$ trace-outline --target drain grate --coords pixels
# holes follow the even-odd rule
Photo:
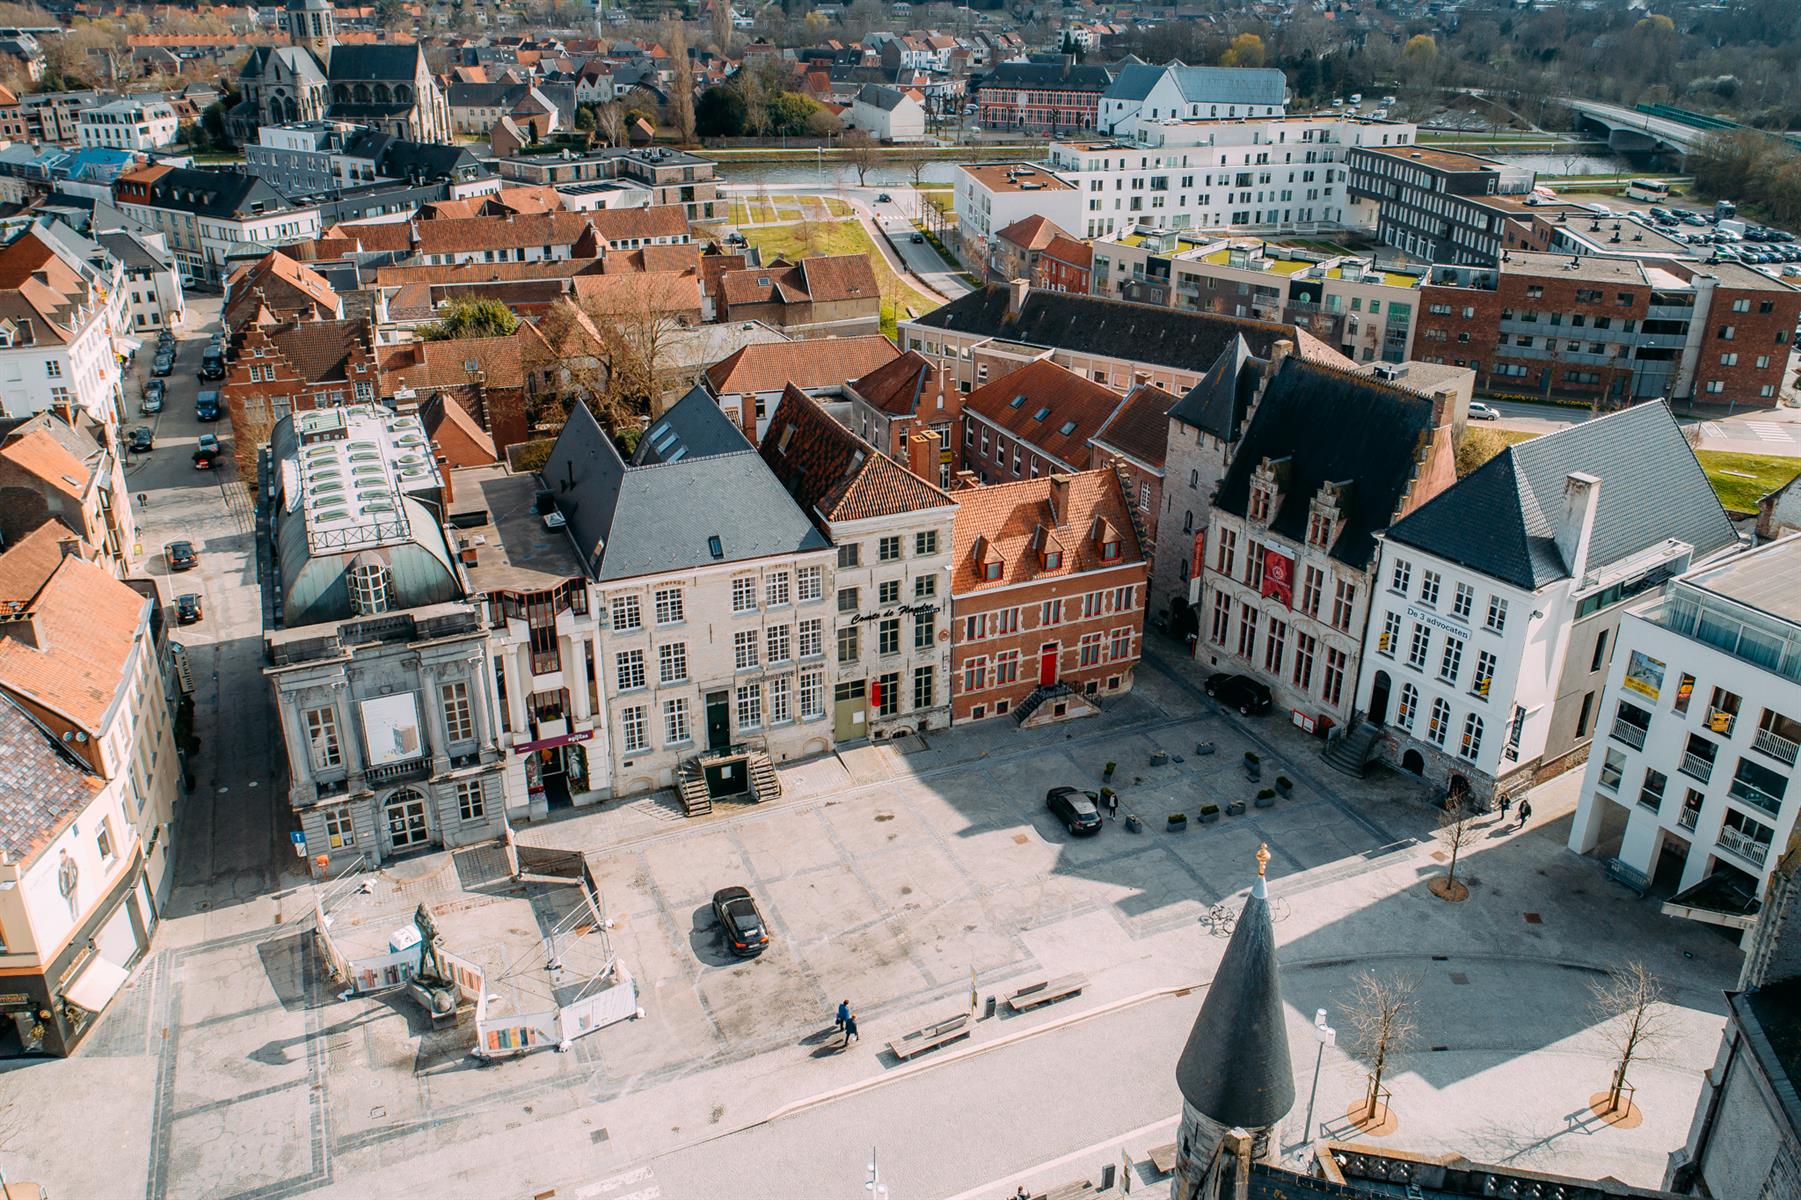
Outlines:
[[[599,1144],[607,1142],[610,1136],[608,1131],[605,1127],[591,1131],[591,1144]]]
[[[1469,984],[1469,978],[1467,974],[1462,972],[1451,972],[1449,978],[1452,984],[1461,986]]]

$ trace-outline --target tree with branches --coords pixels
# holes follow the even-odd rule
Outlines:
[[[1648,1049],[1668,1037],[1670,1010],[1664,1001],[1661,980],[1641,962],[1631,961],[1610,969],[1606,979],[1592,982],[1590,1010],[1617,1059],[1605,1097],[1604,1115],[1619,1114],[1628,1089],[1630,1068]]]
[[[1439,816],[1438,835],[1449,855],[1446,872],[1442,878],[1434,879],[1429,886],[1434,894],[1447,901],[1460,901],[1468,897],[1468,887],[1457,879],[1456,875],[1459,858],[1463,850],[1474,844],[1480,832],[1476,824],[1477,811],[1466,791],[1447,796]]]
[[[693,64],[689,54],[686,35],[681,24],[672,23],[668,47],[672,64],[672,76],[668,106],[669,120],[683,146],[693,145],[696,129],[695,94]]]
[[[624,145],[625,113],[623,106],[616,100],[593,106],[595,128],[600,137],[605,139],[607,145],[615,147]]]
[[[847,131],[842,140],[842,144],[846,151],[848,161],[857,174],[859,188],[865,186],[867,174],[876,166],[880,158],[877,144],[866,130],[852,129]]]
[[[1417,979],[1405,976],[1382,977],[1366,969],[1356,977],[1351,998],[1345,1010],[1345,1023],[1351,1032],[1346,1049],[1369,1064],[1368,1084],[1362,1121],[1377,1120],[1381,1105],[1382,1083],[1392,1057],[1405,1051],[1417,1036]]]
[[[461,298],[452,302],[437,321],[420,329],[419,336],[425,341],[508,336],[518,328],[518,317],[502,302],[492,299]]]

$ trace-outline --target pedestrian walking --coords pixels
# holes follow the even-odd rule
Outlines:
[[[860,1040],[857,1024],[857,1019],[855,1013],[848,1013],[844,1021],[845,1041],[843,1045],[847,1046],[853,1040]]]
[[[1013,1200],[1030,1200],[1029,1195],[1022,1186],[1017,1189]]]
[[[1529,800],[1522,799],[1520,803],[1518,811],[1519,819],[1519,828],[1523,828],[1527,822],[1531,814],[1531,808]]]
[[[1499,799],[1499,808],[1501,820],[1503,824],[1507,818],[1509,808],[1511,804],[1511,796],[1504,794]]]
[[[1117,819],[1119,801],[1118,796],[1116,791],[1108,791],[1106,798],[1110,818]]]
[[[842,1030],[851,1015],[847,998],[837,1007],[835,1017],[835,1031]]]

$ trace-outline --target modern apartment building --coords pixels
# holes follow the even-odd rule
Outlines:
[[[833,678],[826,636],[832,625],[833,549],[706,390],[697,387],[653,421],[628,464],[583,405],[575,407],[541,474],[546,502],[573,539],[603,615],[597,667],[602,683],[614,795],[628,796],[676,785],[692,811],[716,797],[767,795],[776,785],[771,763],[826,752],[834,744],[827,699]],[[557,698],[534,692],[532,705],[554,704]]]
[[[1120,479],[1111,468],[958,490],[953,495],[959,504],[950,585],[953,596],[952,654],[954,719],[962,722],[1006,715],[1027,726],[1095,713],[1108,697],[1131,688],[1133,672],[1141,653],[1147,566],[1135,534]]]
[[[1675,906],[1705,914],[1725,908],[1744,929],[1796,827],[1801,797],[1793,791],[1797,758],[1801,751],[1801,608],[1794,582],[1801,567],[1801,536],[1792,536],[1669,579],[1660,592],[1624,607],[1600,700],[1596,749],[1589,756],[1568,845],[1580,854],[1602,849],[1647,885],[1676,892]],[[1702,888],[1709,898],[1686,905],[1683,893]]]
[[[1483,798],[1522,789],[1581,760],[1607,713],[1602,698],[1623,603],[1738,545],[1736,534],[1666,404],[1650,402],[1514,445],[1390,527],[1381,544],[1356,706],[1373,728],[1373,753],[1444,788]]]
[[[937,476],[939,438],[932,430],[910,438],[911,463],[898,462],[835,421],[818,402],[791,384],[782,397],[759,449],[770,470],[835,549],[833,736],[837,744],[945,728],[950,725],[950,578],[956,501],[929,480]]]
[[[1523,206],[1535,183],[1533,171],[1473,155],[1423,146],[1363,144],[1348,151],[1344,159],[1349,171],[1348,200],[1375,211],[1363,214],[1360,224],[1373,226],[1378,240],[1431,262],[1493,266],[1508,243],[1508,226],[1529,219],[1532,209]]]
[[[1775,407],[1801,312],[1801,289],[1737,263],[1700,263],[1674,259],[1574,256],[1506,250],[1495,267],[1435,266],[1419,297],[1424,308],[1413,345],[1419,359],[1474,368],[1480,390],[1616,406],[1659,397],[1715,405]]]
[[[79,112],[77,132],[80,146],[139,151],[147,151],[169,146],[176,142],[180,123],[174,108],[166,101],[153,97],[125,97],[83,109]]]
[[[519,154],[497,160],[493,165],[503,179],[529,184],[555,186],[587,184],[613,184],[645,191],[644,205],[681,205],[689,221],[721,220],[727,215],[725,201],[721,199],[715,161],[668,147],[641,148],[602,148],[582,153]]]
[[[1029,217],[1040,216],[1065,229],[1080,229],[1081,198],[1074,185],[1038,164],[1019,162],[959,165],[955,179],[953,204],[957,216],[958,250],[965,262],[980,272],[991,259],[995,234]]]

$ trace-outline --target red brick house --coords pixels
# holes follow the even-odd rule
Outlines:
[[[878,332],[880,320],[881,293],[870,261],[860,254],[806,258],[795,264],[778,261],[767,266],[727,272],[720,276],[721,320],[734,322],[758,320],[800,336],[843,335]]]
[[[377,373],[371,350],[371,329],[366,319],[299,321],[247,326],[240,335],[221,387],[234,429],[242,437],[296,410],[375,402],[377,395]]]
[[[1091,290],[1093,259],[1092,247],[1089,243],[1069,236],[1058,235],[1038,255],[1036,271],[1032,277],[1032,286],[1046,290],[1087,294]]]
[[[989,266],[992,277],[998,280],[1036,279],[1040,255],[1057,239],[1069,240],[1069,235],[1061,227],[1042,215],[1033,214],[1016,221],[995,233],[991,245]]]
[[[978,388],[963,398],[961,453],[963,467],[988,484],[1053,473],[1083,471],[1094,465],[1089,441],[1104,427],[1124,402],[1121,394],[1047,359],[1038,359]]]
[[[507,447],[528,438],[528,371],[530,352],[541,339],[523,325],[514,335],[404,343],[381,348],[378,366],[378,395],[403,411],[437,397],[452,399],[492,441],[492,454],[504,454]]]
[[[1133,388],[1099,431],[1089,440],[1092,466],[1112,465],[1119,472],[1147,559],[1155,556],[1158,516],[1161,511],[1168,439],[1168,414],[1180,398],[1145,382]]]
[[[845,419],[854,432],[899,460],[908,456],[910,436],[928,428],[937,434],[939,460],[929,477],[947,488],[954,473],[963,397],[930,360],[910,350],[845,385],[844,393],[852,405]]]
[[[322,275],[276,249],[260,260],[241,266],[232,272],[226,283],[223,325],[232,332],[253,321],[262,322],[284,318],[331,320],[344,317],[344,307],[341,299]]]
[[[1129,690],[1142,647],[1148,569],[1117,473],[1107,469],[957,490],[951,574],[953,722],[1010,714],[1023,726],[1096,713],[1103,698]]]

